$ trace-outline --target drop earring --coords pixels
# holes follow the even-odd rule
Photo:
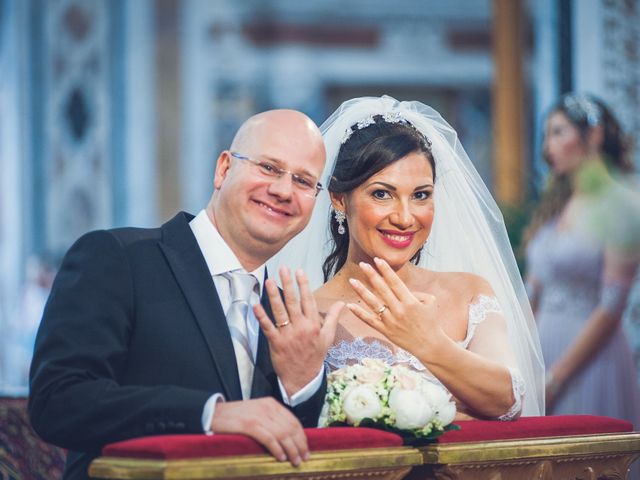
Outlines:
[[[344,235],[346,231],[344,224],[345,220],[346,220],[346,216],[344,212],[339,210],[334,210],[334,213],[335,219],[338,224],[338,228],[337,230],[340,235]]]

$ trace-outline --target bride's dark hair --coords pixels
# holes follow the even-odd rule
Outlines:
[[[357,124],[351,127],[351,134],[341,146],[337,156],[335,168],[328,187],[329,192],[338,193],[348,193],[362,184],[370,177],[397,161],[414,152],[419,152],[425,155],[432,168],[434,183],[436,176],[435,164],[428,139],[407,121],[386,121],[381,114],[373,117],[374,122],[360,129]],[[338,233],[338,224],[330,210],[330,230],[333,241],[333,249],[322,266],[325,282],[345,265],[349,244],[349,231],[347,223],[344,223],[345,234]],[[419,262],[421,249],[410,259],[414,263]]]

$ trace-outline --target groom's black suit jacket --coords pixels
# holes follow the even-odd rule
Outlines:
[[[206,400],[215,392],[222,392],[227,400],[241,400],[241,391],[232,341],[212,278],[189,225],[192,215],[180,213],[160,228],[152,229],[127,228],[93,232],[81,237],[67,253],[54,283],[37,337],[31,370],[30,417],[35,430],[47,441],[69,449],[65,479],[87,478],[87,466],[104,445],[114,441],[147,435],[203,432],[201,418]],[[260,333],[252,397],[272,396],[281,400],[265,337]],[[312,398],[292,410],[305,427],[316,426],[326,387],[325,382]],[[264,295],[261,302],[272,316]]]

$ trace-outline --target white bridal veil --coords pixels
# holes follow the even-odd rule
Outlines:
[[[436,271],[462,271],[476,274],[484,278],[491,284],[504,311],[510,341],[517,358],[519,368],[527,386],[522,415],[531,416],[544,415],[544,365],[534,319],[508,237],[501,212],[461,145],[453,128],[432,108],[419,102],[400,102],[390,96],[357,98],[344,102],[321,126],[327,150],[327,162],[322,180],[324,187],[328,185],[343,138],[350,127],[371,115],[390,113],[397,114],[411,123],[431,141],[436,168],[436,179],[434,189],[435,216],[431,232],[423,251],[419,266]],[[331,242],[329,231],[330,201],[326,190],[319,194],[310,224],[269,262],[270,271],[283,264],[293,269],[302,268],[308,275],[313,289],[318,288],[323,282],[321,265],[330,252]]]

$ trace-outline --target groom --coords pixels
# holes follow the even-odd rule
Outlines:
[[[284,296],[267,276],[265,262],[306,226],[313,208],[325,160],[324,142],[316,125],[302,113],[290,110],[273,110],[253,116],[240,127],[229,150],[221,153],[217,160],[212,197],[206,208],[195,216],[181,212],[158,229],[125,228],[92,232],[81,237],[69,250],[54,283],[37,337],[31,372],[30,417],[34,428],[43,439],[69,450],[64,479],[86,479],[89,464],[107,443],[140,436],[177,433],[240,433],[255,438],[277,458],[297,465],[309,455],[303,427],[316,426],[326,388],[322,362],[334,335],[340,304],[331,309],[323,325],[305,290],[304,279],[300,277],[302,298],[298,300],[289,272],[283,272]],[[258,304],[254,312],[246,304]]]

